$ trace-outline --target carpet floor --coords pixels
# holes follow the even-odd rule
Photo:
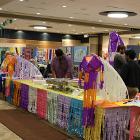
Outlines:
[[[10,109],[5,110],[0,110],[0,122],[24,140],[68,140],[73,139],[64,133],[57,130],[57,128],[54,128],[49,125],[46,121],[39,118],[37,116],[27,112],[20,109]]]

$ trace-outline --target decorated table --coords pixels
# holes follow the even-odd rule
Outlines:
[[[130,127],[131,131],[135,125],[134,115],[137,111],[137,115],[140,115],[140,108],[132,105],[127,105],[122,102],[113,102],[113,103],[106,101],[102,101],[97,98],[97,104],[94,113],[95,114],[93,119],[94,121],[94,126],[85,127],[82,125],[83,101],[83,95],[78,96],[74,96],[66,93],[48,89],[42,84],[37,83],[32,80],[14,80],[6,79],[6,88],[5,86],[6,94],[6,100],[10,103],[22,108],[32,113],[37,114],[40,118],[45,119],[49,122],[65,130],[70,134],[85,138],[87,140],[126,140],[126,135],[123,131],[129,128],[128,127],[130,119],[131,114],[131,123]],[[134,131],[131,134],[131,140],[133,139]],[[139,131],[137,127],[137,136]],[[137,110],[134,114],[133,110]],[[139,109],[139,114],[138,112]],[[137,126],[138,128],[138,123]]]
[[[140,136],[140,99],[131,101],[125,100],[128,95],[127,88],[121,78],[118,74],[109,63],[104,60],[96,55],[92,54],[84,57],[80,65],[79,70],[79,80],[77,89],[72,85],[73,81],[68,82],[66,79],[62,80],[58,79],[51,79],[47,81],[35,78],[42,78],[41,74],[35,66],[22,58],[17,57],[17,64],[16,62],[14,77],[7,78],[5,82],[4,90],[6,101],[16,106],[35,114],[41,118],[46,120],[52,124],[66,131],[70,134],[88,140],[127,140],[125,130],[129,129],[129,123],[130,125],[130,136],[129,140],[133,140],[135,136]],[[29,80],[22,80],[27,79]]]

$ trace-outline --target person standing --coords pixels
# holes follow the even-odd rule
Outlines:
[[[124,64],[126,63],[125,54],[125,46],[120,46],[122,45],[118,46],[117,51],[117,53],[114,58],[114,69],[120,74],[121,69]]]
[[[52,74],[54,78],[72,78],[72,63],[71,58],[65,55],[61,49],[56,49],[58,50],[55,50],[56,57],[52,60],[51,66]]]
[[[138,93],[140,90],[140,67],[136,61],[134,61],[134,60],[136,56],[136,54],[134,50],[127,50],[125,53],[126,58],[127,62],[126,65],[125,63],[121,70],[120,75],[125,83],[128,89],[129,96],[130,98],[134,98],[137,92]]]

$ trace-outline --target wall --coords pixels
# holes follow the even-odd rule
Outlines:
[[[87,45],[88,41],[89,40],[84,39],[83,35],[69,35],[54,33],[35,32],[33,31],[21,31],[15,30],[5,29],[1,31],[0,38],[0,47],[15,47],[19,46],[30,47],[47,48],[58,48],[64,46],[80,46],[86,43]]]
[[[90,54],[94,53],[97,54],[98,54],[98,37],[90,37],[89,40],[90,50]]]

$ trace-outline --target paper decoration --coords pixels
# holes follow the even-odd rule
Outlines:
[[[57,116],[58,112],[57,114],[58,109],[57,111],[58,105],[58,101],[57,94],[49,92],[48,93],[48,98],[47,102],[48,108],[48,112],[47,117],[49,122],[53,124],[57,124]]]
[[[41,118],[45,118],[46,117],[47,107],[47,92],[43,90],[39,89],[37,91],[37,115]]]
[[[29,92],[28,96],[29,98],[28,111],[32,113],[36,113],[37,107],[37,89],[30,87],[29,88]]]
[[[58,107],[57,105],[58,109],[58,112],[57,110],[58,115],[57,116],[57,120],[58,126],[64,129],[66,129],[68,126],[68,121],[69,117],[68,119],[69,115],[70,103],[71,99],[62,95],[58,95]]]
[[[68,131],[69,134],[73,135],[77,135],[79,137],[83,137],[83,133],[82,120],[83,103],[82,101],[74,99],[71,99],[71,101],[69,115]]]
[[[123,45],[124,47],[124,44],[121,38],[118,34],[119,33],[113,32],[112,31],[109,35],[109,48],[108,48],[109,62],[112,66],[114,62],[114,57],[117,51],[117,49],[119,45]]]
[[[28,98],[29,86],[27,85],[22,84],[21,87],[21,94],[20,107],[26,110],[28,110]]]
[[[15,70],[14,77],[18,78],[19,79],[31,79],[35,78],[36,75],[41,75],[39,76],[43,78],[42,74],[41,73],[38,69],[37,67],[27,60],[21,57],[17,56],[16,58],[17,60],[17,64],[15,66]]]

